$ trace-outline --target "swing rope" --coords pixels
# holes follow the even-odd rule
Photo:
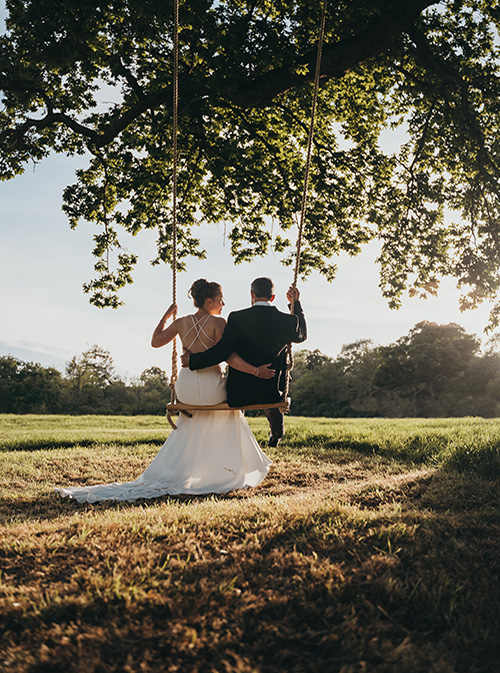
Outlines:
[[[179,60],[179,0],[174,0],[174,34],[173,45],[174,57],[173,80],[173,133],[172,137],[173,157],[172,198],[172,275],[173,303],[176,303],[177,285],[177,183],[178,161],[177,139],[178,133],[178,82]],[[302,243],[306,212],[313,141],[319,85],[327,6],[328,0],[324,0],[323,4],[317,50],[312,107],[309,128],[300,217],[299,221],[295,257],[295,264],[292,288],[296,290],[299,272]],[[176,339],[174,337],[172,352],[172,373],[170,381],[171,395],[171,404],[178,404],[174,386],[178,376],[177,350]],[[285,404],[288,398],[290,375],[293,365],[292,347],[290,343],[287,347],[287,372],[284,397]],[[293,315],[295,301],[293,296],[290,311]],[[173,321],[177,316],[177,309],[173,315]],[[267,407],[276,405],[265,405]]]
[[[328,0],[324,0],[323,4],[317,50],[314,84],[313,98],[309,128],[307,149],[301,207],[296,246],[294,275],[293,277],[292,288],[295,290],[297,286],[300,264],[302,242],[307,204],[307,200],[309,185],[310,168],[312,155],[312,148],[314,133],[319,85],[326,16],[327,4]],[[291,342],[287,347],[287,373],[285,387],[284,398],[287,399],[289,391],[290,378],[290,374],[294,364],[293,360],[292,347]],[[292,296],[290,311],[293,315],[295,301],[294,297]]]
[[[172,140],[173,156],[172,195],[172,236],[173,240],[172,249],[172,302],[176,304],[177,296],[177,184],[178,162],[177,137],[178,135],[178,81],[179,59],[179,42],[178,38],[179,26],[179,0],[174,0],[174,34],[173,45],[174,57],[173,80],[173,136]],[[172,351],[172,373],[169,385],[171,392],[171,402],[175,402],[177,398],[175,390],[175,384],[178,377],[178,367],[177,340],[174,336]],[[177,309],[175,309],[173,316],[174,321],[177,316]]]
[[[312,152],[312,148],[314,133],[319,85],[325,26],[326,14],[327,0],[324,0],[323,4],[317,52],[314,82],[314,88],[309,129],[303,189],[301,205],[301,209],[296,246],[296,255],[293,282],[292,286],[296,289],[299,271],[302,241],[307,203]],[[292,313],[293,311],[293,300],[292,302]]]

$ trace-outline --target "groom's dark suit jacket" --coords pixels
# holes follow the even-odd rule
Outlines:
[[[248,362],[256,367],[269,363],[277,373],[272,379],[264,380],[229,367],[227,382],[227,396],[229,406],[236,407],[251,404],[271,403],[280,401],[285,390],[286,370],[286,345],[291,342],[299,343],[305,341],[307,334],[305,318],[299,301],[294,304],[294,314],[283,313],[271,305],[254,305],[249,308],[230,313],[228,317],[226,328],[220,341],[211,348],[203,352],[190,355],[189,368],[193,370],[205,368],[219,363],[227,359],[231,353],[235,352]]]

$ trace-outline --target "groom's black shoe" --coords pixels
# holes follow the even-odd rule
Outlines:
[[[281,437],[270,435],[268,442],[268,447],[277,447]]]

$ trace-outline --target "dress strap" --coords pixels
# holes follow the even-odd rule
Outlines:
[[[201,321],[196,321],[195,317],[192,314],[191,317],[193,324],[186,334],[184,336],[184,340],[190,332],[194,329],[195,331],[195,337],[187,348],[189,351],[197,340],[201,340],[200,341],[206,350],[211,347],[206,344],[202,337],[203,334],[207,339],[213,343],[216,342],[210,336],[205,333],[204,327],[211,315],[208,315],[200,320]]]

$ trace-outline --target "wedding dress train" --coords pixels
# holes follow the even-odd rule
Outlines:
[[[177,429],[172,431],[156,456],[147,468],[135,481],[79,487],[57,488],[61,496],[72,498],[80,502],[92,503],[105,500],[121,500],[125,501],[169,495],[188,494],[196,495],[213,493],[217,494],[258,485],[267,475],[271,462],[258,445],[244,416],[241,411],[195,411],[191,419],[180,415],[177,424]],[[176,384],[176,390],[179,400],[187,404],[206,405],[217,404],[226,400],[225,381],[218,366],[196,371],[182,369]]]

